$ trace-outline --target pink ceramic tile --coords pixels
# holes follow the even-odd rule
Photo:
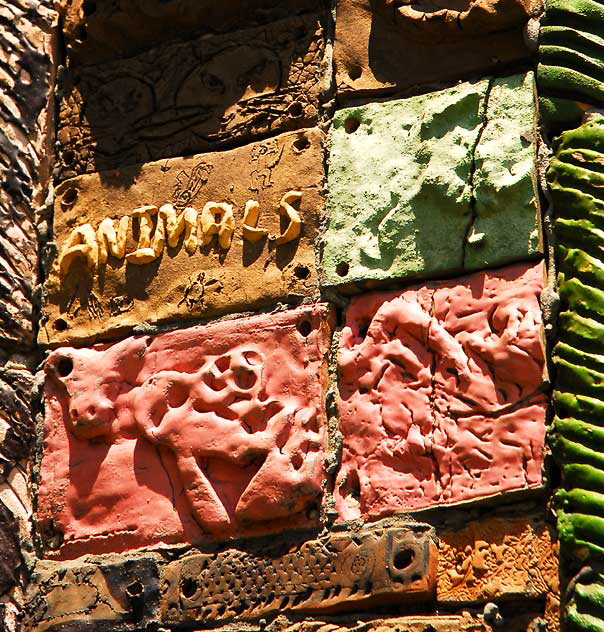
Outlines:
[[[540,340],[541,314],[538,300],[543,282],[542,266],[521,264],[394,293],[374,293],[354,298],[349,309],[339,351],[340,428],[344,438],[342,465],[337,479],[336,500],[341,520],[363,516],[373,519],[398,511],[413,510],[482,497],[505,491],[537,486],[541,484],[541,474],[546,398],[542,378],[544,359]]]
[[[193,542],[205,536],[227,537],[268,532],[316,522],[321,496],[324,431],[323,395],[330,330],[327,306],[317,306],[179,330],[150,337],[131,337],[114,344],[84,349],[62,348],[51,353],[46,364],[46,417],[38,516],[40,526],[51,555],[70,557],[86,552],[97,553],[122,550],[159,543]]]

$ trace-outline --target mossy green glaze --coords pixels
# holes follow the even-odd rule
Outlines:
[[[604,314],[604,291],[585,284],[573,277],[567,279],[561,273],[559,277],[560,285],[559,291],[561,298],[569,308],[589,317],[596,317],[600,314]]]
[[[537,79],[540,95],[540,107],[542,118],[547,125],[564,124],[568,125],[578,122],[581,114],[577,102],[598,106],[604,104],[604,21],[604,4],[598,0],[546,0],[546,10],[541,23]]]
[[[574,130],[563,133],[554,143],[555,156],[551,162],[548,177],[555,213],[554,225],[557,239],[558,285],[561,302],[559,321],[559,341],[553,352],[556,386],[553,398],[557,415],[550,429],[550,444],[562,471],[563,484],[554,501],[558,519],[558,530],[563,558],[574,560],[574,568],[604,561],[604,117],[600,116]],[[571,596],[565,608],[567,630],[604,630],[604,577],[587,570],[586,566],[572,587]],[[584,5],[596,10],[590,0],[583,0]],[[604,6],[598,5],[596,13],[601,10],[604,21]],[[577,36],[573,41],[577,44],[586,43]],[[571,9],[580,2],[567,2]],[[592,43],[597,37],[586,38]]]
[[[533,73],[469,82],[435,93],[340,110],[333,119],[328,181],[328,224],[323,240],[322,283],[332,285],[355,281],[431,277],[509,263],[540,252],[537,197],[535,189],[535,106]]]
[[[566,629],[570,632],[604,632],[604,575],[593,569],[587,568],[578,576],[569,588],[569,597],[566,609]]]

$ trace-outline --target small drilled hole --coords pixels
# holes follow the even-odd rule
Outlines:
[[[126,592],[129,597],[135,597],[140,596],[143,592],[143,585],[138,581],[136,581],[127,586]]]
[[[195,579],[189,578],[185,578],[182,584],[181,591],[184,597],[191,598],[196,593],[198,589],[198,585]]]
[[[57,318],[54,322],[53,326],[56,331],[61,332],[65,331],[69,328],[67,321],[61,318]]]
[[[402,549],[396,553],[394,557],[393,562],[394,567],[398,570],[403,570],[409,567],[415,558],[415,552],[411,549]]]
[[[318,506],[314,503],[313,503],[307,508],[306,515],[309,520],[315,520],[318,518],[319,514],[319,510]]]
[[[288,109],[288,111],[290,116],[296,118],[302,116],[304,112],[304,109],[301,103],[297,102],[293,102]]]
[[[359,128],[360,124],[360,120],[355,116],[350,116],[345,120],[344,125],[345,131],[350,134],[355,132]]]
[[[32,85],[31,84],[31,76],[29,72],[24,68],[21,68],[19,72],[18,79],[20,83],[26,86]]]
[[[356,80],[360,78],[362,74],[362,69],[360,66],[356,65],[351,67],[348,71],[348,75],[351,80]]]
[[[302,320],[304,321],[299,322],[297,326],[297,328],[299,332],[303,337],[307,337],[311,332],[312,330],[312,326],[310,322],[306,320]]]
[[[303,457],[298,453],[294,453],[291,458],[291,461],[293,466],[295,470],[299,470],[302,467],[303,463]]]
[[[69,188],[63,195],[61,199],[61,203],[63,207],[69,207],[74,205],[77,200],[78,196],[78,192],[76,188]]]
[[[294,141],[293,145],[296,150],[301,151],[302,151],[309,148],[311,144],[309,140],[305,135],[299,137]]]
[[[340,262],[336,267],[336,273],[341,277],[343,277],[347,275],[349,271],[349,264],[345,262]]]
[[[308,267],[300,265],[298,265],[294,270],[294,274],[297,278],[302,280],[307,279],[310,277],[310,271]]]
[[[72,372],[73,368],[73,360],[68,357],[65,356],[58,358],[55,364],[56,371],[58,375],[62,377],[66,377]]]

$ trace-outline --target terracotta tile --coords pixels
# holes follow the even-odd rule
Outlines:
[[[121,551],[152,544],[202,541],[206,537],[221,538],[278,531],[293,526],[317,524],[322,494],[324,429],[323,390],[326,377],[325,355],[330,335],[330,313],[324,304],[290,311],[177,330],[152,337],[127,338],[115,344],[84,349],[62,348],[50,354],[46,364],[46,420],[38,508],[39,527],[50,556],[72,557],[87,552]]]
[[[336,499],[341,521],[361,517],[376,519],[396,512],[439,506],[541,485],[546,396],[542,391],[543,352],[540,340],[541,312],[538,301],[543,281],[542,264],[521,264],[397,292],[365,294],[352,300],[340,343],[339,360],[340,429],[343,435],[342,466],[337,478]]]

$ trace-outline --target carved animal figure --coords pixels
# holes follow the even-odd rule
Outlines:
[[[149,351],[149,338],[129,338],[107,348],[59,350],[52,353],[46,366],[47,376],[61,387],[64,404],[64,421],[69,431],[79,439],[112,444],[137,439],[167,448],[173,453],[184,490],[196,521],[207,532],[222,534],[237,521],[264,521],[296,513],[315,502],[320,494],[320,473],[322,440],[317,407],[294,394],[277,392],[266,379],[272,368],[267,367],[263,353],[252,343],[236,346],[225,354],[205,356],[198,370],[161,370],[153,373],[149,367],[155,365],[154,352]]]

